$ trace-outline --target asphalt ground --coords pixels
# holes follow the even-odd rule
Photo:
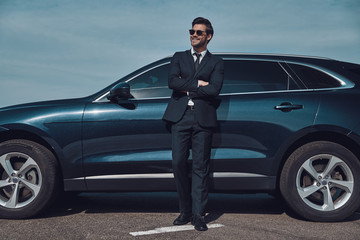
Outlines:
[[[316,223],[303,220],[289,210],[283,202],[266,194],[210,194],[206,219],[210,228],[204,232],[195,231],[190,223],[180,228],[172,225],[173,220],[178,216],[177,193],[83,193],[76,196],[69,196],[64,199],[60,199],[47,211],[33,219],[19,220],[10,220],[0,219],[0,239],[118,239],[205,239],[209,240],[216,239],[313,239],[360,239],[360,209],[345,221],[333,223]]]

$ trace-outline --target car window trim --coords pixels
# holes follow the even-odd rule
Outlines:
[[[296,85],[298,88],[299,89],[307,89],[306,85],[301,81],[302,80],[298,78],[297,75],[292,75],[291,72],[293,72],[288,66],[285,62],[278,62],[278,63],[281,67],[293,81]],[[297,89],[293,89],[291,90],[295,90]],[[289,88],[288,90],[290,90]]]
[[[332,88],[312,89],[305,89],[285,90],[281,90],[269,91],[253,92],[249,92],[229,93],[225,93],[219,94],[219,97],[224,96],[244,95],[261,94],[274,94],[279,93],[279,94],[283,93],[287,93],[306,92],[314,92],[323,91],[340,90],[347,89],[345,88],[341,88],[337,87],[339,88]],[[153,100],[170,99],[171,96],[167,96],[169,97],[163,97],[143,98],[138,98],[128,99],[128,101],[138,101]]]
[[[267,91],[250,92],[228,93],[224,93],[218,95],[220,96],[230,96],[234,95],[255,94],[280,93],[297,92],[308,92],[315,91],[332,90],[353,88],[355,85],[353,82],[343,77],[337,76],[337,74],[333,72],[318,66],[313,65],[294,61],[282,60],[275,59],[253,58],[224,57],[223,60],[235,60],[256,61],[277,62],[289,76],[293,78],[283,67],[280,63],[288,63],[302,65],[306,67],[309,67],[322,72],[334,78],[341,83],[343,83],[341,87],[329,88],[302,89],[285,90]],[[123,82],[128,82],[141,75],[158,67],[168,64],[170,64],[170,60],[145,70],[133,76],[125,81]],[[131,99],[128,100],[151,100],[164,99],[168,99],[171,97],[169,96],[165,97],[143,98]],[[100,102],[105,96],[109,94],[110,90],[98,97],[92,102]],[[296,76],[296,77],[300,79],[293,70],[292,70]],[[287,65],[290,69],[292,68],[288,65]]]
[[[256,58],[251,58],[225,57],[221,58],[224,60],[237,60],[258,61],[275,62],[279,63],[282,68],[281,63],[285,63],[285,61],[281,60],[272,59]],[[144,74],[149,71],[167,64],[170,64],[171,60],[165,62],[145,70],[133,76],[124,82],[128,82],[141,75]],[[101,95],[92,102],[100,102],[104,98],[110,93],[110,90],[107,91],[107,92]],[[170,98],[170,96],[169,97],[165,97],[145,98],[137,98],[137,100],[159,99],[163,99]],[[289,76],[293,78],[287,71],[285,71]],[[254,93],[252,92],[244,92],[247,93]],[[225,94],[221,94],[219,95],[223,95]],[[236,93],[234,94],[239,94],[237,93]]]
[[[337,90],[341,90],[351,88],[349,87],[337,87],[335,88],[330,88],[312,89],[304,89],[286,90],[267,91],[255,92],[251,92],[233,93],[229,93],[219,94],[219,96],[227,96],[240,95],[259,94],[268,94],[281,93],[285,93],[304,92],[311,92],[326,91]]]
[[[324,89],[339,89],[348,88],[352,88],[356,85],[353,82],[346,78],[332,71],[319,66],[314,65],[306,63],[302,63],[294,61],[285,61],[285,62],[289,68],[293,71],[296,76],[301,80],[301,79],[291,67],[288,63],[293,64],[300,65],[306,67],[311,68],[317,71],[319,71],[333,78],[339,82],[341,86],[340,87],[328,88],[313,88],[317,90]]]
[[[341,90],[349,88],[352,88],[350,87],[337,87],[335,88],[331,88],[311,89],[303,89],[285,90],[267,91],[249,92],[229,93],[223,93],[218,95],[221,96],[227,96],[242,95],[261,94],[269,94],[280,93],[278,94],[285,93],[305,92],[328,91],[335,90]],[[144,98],[128,99],[128,101],[136,101],[153,100],[170,99],[171,96],[166,96],[168,97],[162,97]],[[110,101],[105,101],[108,102]]]

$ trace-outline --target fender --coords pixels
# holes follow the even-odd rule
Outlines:
[[[352,133],[351,129],[342,128],[338,126],[330,125],[316,125],[302,129],[296,133],[291,136],[291,138],[287,139],[277,152],[274,159],[272,169],[272,173],[277,176],[280,170],[281,171],[283,165],[286,160],[286,156],[288,156],[293,151],[297,148],[304,144],[312,141],[327,140],[342,143],[342,140],[351,140],[351,142],[360,141],[360,137],[359,134]]]
[[[76,138],[68,139],[56,139],[48,133],[39,128],[25,124],[20,123],[12,124],[0,126],[0,137],[4,134],[9,134],[10,138],[12,137],[21,138],[37,138],[47,144],[51,149],[54,152],[55,156],[58,160],[59,165],[64,178],[69,178],[80,177],[83,175],[82,168],[81,143],[81,139],[74,139]],[[74,164],[79,166],[74,168]],[[12,134],[16,134],[13,137]],[[55,137],[58,135],[54,135]]]

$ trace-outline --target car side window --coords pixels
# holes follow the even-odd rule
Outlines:
[[[134,98],[145,98],[166,97],[171,97],[171,91],[168,87],[168,75],[170,64],[166,64],[157,67],[146,72],[134,78],[128,82],[130,86],[131,93]]]
[[[224,82],[221,94],[232,93],[257,92],[272,91],[287,90],[298,89],[299,88],[293,79],[282,67],[278,62],[254,60],[225,60],[225,67]]]
[[[297,64],[294,64],[288,63],[289,67],[294,71],[299,78],[305,85],[307,88],[311,89],[315,89],[332,88],[341,87],[341,82],[327,74],[318,70],[305,66]]]

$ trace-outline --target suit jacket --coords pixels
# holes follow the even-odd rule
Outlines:
[[[220,103],[216,98],[219,94],[223,83],[224,67],[224,61],[219,57],[213,55],[208,51],[202,60],[196,72],[194,66],[194,60],[190,50],[187,51],[175,53],[172,59],[170,69],[168,80],[168,87],[173,90],[171,98],[163,117],[164,120],[174,123],[178,122],[184,114],[188,105],[189,97],[193,100],[194,104],[195,116],[201,127],[217,127],[217,120],[216,109]],[[208,86],[198,87],[198,80],[209,82]],[[189,91],[189,96],[184,92]]]

